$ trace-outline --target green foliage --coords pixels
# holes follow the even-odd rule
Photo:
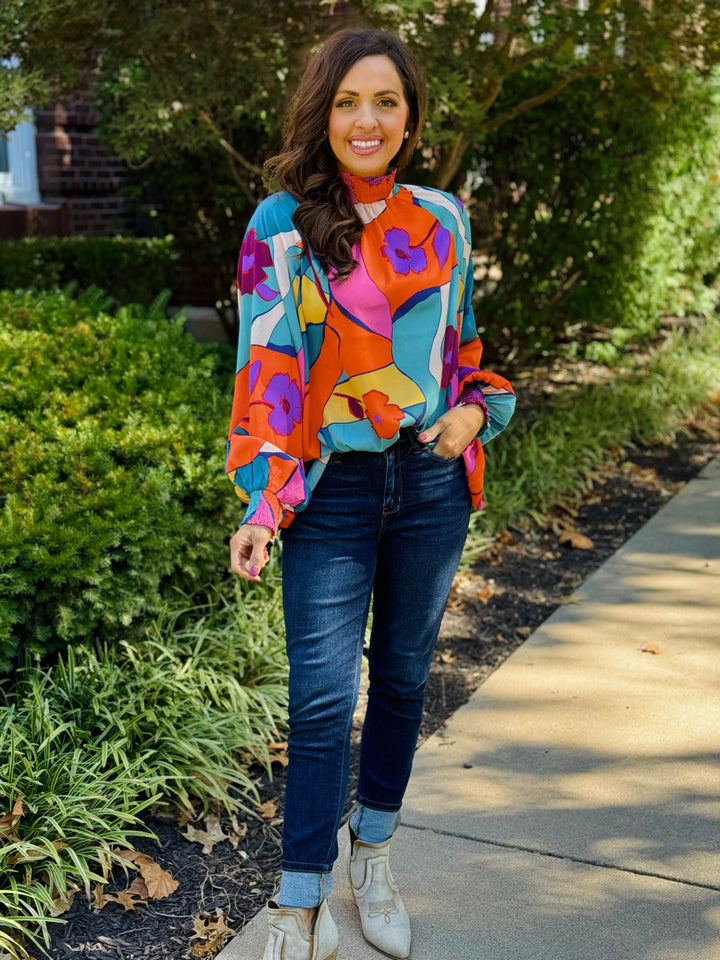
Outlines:
[[[637,363],[625,371],[617,370],[610,381],[579,388],[568,388],[535,408],[531,416],[518,414],[503,434],[487,447],[488,474],[486,510],[473,516],[472,526],[477,535],[485,537],[510,525],[527,525],[543,519],[557,500],[583,492],[591,481],[590,475],[597,466],[633,442],[647,442],[676,433],[682,420],[720,390],[720,320],[714,317],[686,333],[676,333],[645,363]]]
[[[0,288],[11,290],[23,288],[41,290],[63,288],[72,283],[82,291],[94,286],[102,289],[110,296],[122,303],[139,303],[149,307],[159,291],[176,287],[175,274],[178,256],[171,236],[161,239],[118,237],[54,237],[34,236],[12,241],[0,241]]]
[[[143,640],[98,648],[87,646],[69,647],[52,667],[27,663],[0,692],[0,813],[22,811],[0,822],[0,948],[21,957],[20,931],[37,921],[44,936],[55,900],[66,900],[72,891],[106,879],[112,864],[125,864],[112,850],[132,846],[134,836],[148,835],[136,818],[150,803],[162,796],[197,816],[196,804],[220,803],[232,810],[258,799],[247,769],[252,761],[268,762],[266,742],[278,736],[278,727],[284,717],[287,670],[278,575],[271,564],[258,591],[236,584],[227,596],[213,590],[198,603],[181,597],[164,606]]]
[[[716,291],[708,285],[718,271],[720,230],[720,74],[704,80],[689,72],[676,73],[658,88],[651,78],[616,77],[612,82],[578,81],[560,97],[521,117],[488,140],[474,157],[478,185],[474,212],[476,242],[487,236],[489,272],[478,307],[479,322],[487,329],[489,342],[505,325],[518,334],[528,348],[541,347],[559,338],[570,341],[568,349],[575,350],[600,333],[606,341],[593,344],[589,354],[595,360],[610,360],[626,341],[653,333],[663,312],[675,315],[707,314],[716,301]],[[528,78],[516,78],[513,85],[535,86]],[[508,88],[509,102],[522,94]]]
[[[230,377],[221,368],[218,349],[198,344],[182,330],[182,319],[166,320],[162,301],[147,312],[138,307],[123,307],[113,316],[98,310],[90,293],[77,302],[62,294],[35,295],[0,293],[0,512],[0,661],[5,669],[20,648],[46,651],[94,637],[116,639],[159,607],[162,592],[170,581],[192,587],[220,574],[227,567],[225,540],[239,512],[223,472]]]

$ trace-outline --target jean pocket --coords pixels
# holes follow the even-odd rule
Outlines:
[[[463,453],[450,457],[443,456],[435,452],[433,448],[429,446],[424,446],[423,449],[424,454],[430,459],[443,464],[452,464],[459,460]]]

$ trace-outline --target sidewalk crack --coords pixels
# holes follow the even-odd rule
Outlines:
[[[461,833],[404,822],[399,827],[419,831],[425,831],[441,836],[445,836],[499,848],[528,853],[565,861],[658,879],[713,891],[720,891],[720,886],[714,884],[697,881],[669,874],[639,868],[624,866],[607,861],[579,857],[568,854],[564,854],[545,849],[491,839],[477,837]]]

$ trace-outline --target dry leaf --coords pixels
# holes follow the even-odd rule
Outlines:
[[[146,885],[149,896],[154,899],[162,899],[170,895],[176,891],[179,885],[169,872],[160,867],[156,862],[150,861],[149,863],[141,865],[140,869],[142,877]]]
[[[661,654],[661,650],[658,646],[654,644],[648,643],[641,648],[641,652],[649,653],[655,655]]]
[[[190,842],[202,843],[202,852],[206,854],[210,853],[216,844],[228,839],[227,835],[224,832],[217,817],[212,815],[205,819],[206,830],[198,830],[191,825],[187,826],[186,833],[182,835]]]
[[[579,549],[588,550],[593,549],[594,545],[593,540],[582,534],[578,531],[574,529],[565,529],[559,534],[559,543],[568,543],[571,547]]]
[[[582,597],[578,595],[574,594],[559,599],[557,602],[561,605],[576,604],[582,603]]]
[[[457,658],[454,654],[451,649],[442,650],[438,655],[441,661],[446,664],[451,664],[455,662]]]
[[[278,803],[272,799],[267,801],[258,808],[258,811],[263,818],[270,820],[277,814],[278,808]]]
[[[108,902],[104,884],[96,884],[92,890],[92,896],[91,905],[94,910],[99,911],[103,909],[107,902]]]
[[[236,816],[234,814],[231,818],[232,834],[228,836],[228,838],[234,850],[238,850],[239,841],[245,838],[248,830],[246,822],[239,823]]]
[[[269,758],[270,763],[279,763],[285,768],[288,764],[287,750],[288,744],[284,741],[282,742],[271,742],[268,745],[270,751]]]
[[[69,888],[66,897],[54,899],[50,915],[52,917],[57,917],[69,910],[73,903],[76,894],[80,889],[79,887]]]
[[[18,825],[21,817],[24,811],[21,796],[18,795],[11,811],[5,814],[0,817],[0,838],[5,837],[12,843],[20,842],[20,838],[15,829]]]
[[[148,890],[142,877],[136,877],[128,888],[120,891],[116,894],[106,894],[106,900],[118,903],[127,911],[136,909],[141,905],[146,905],[148,896]]]
[[[225,912],[218,908],[215,917],[207,914],[198,914],[193,919],[193,926],[194,932],[191,939],[204,940],[193,945],[191,952],[193,957],[202,957],[215,952],[225,939],[233,935],[236,931],[227,924]]]
[[[139,870],[145,890],[144,896],[154,899],[162,899],[173,893],[178,887],[178,883],[169,872],[165,870],[150,856],[134,850],[123,850],[116,848],[114,852],[118,855],[136,864]],[[141,878],[137,878],[135,883]]]

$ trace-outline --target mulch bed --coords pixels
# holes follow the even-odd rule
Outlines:
[[[720,412],[708,409],[687,425],[687,432],[673,442],[625,451],[618,462],[600,470],[579,502],[560,504],[543,530],[507,529],[477,565],[458,576],[441,633],[427,691],[422,738],[436,731],[473,691],[608,557],[713,457],[720,453]],[[210,957],[263,906],[272,893],[279,868],[284,766],[273,763],[273,781],[258,770],[257,781],[263,803],[262,816],[238,814],[234,823],[222,812],[218,824],[205,821],[194,825],[210,834],[206,847],[185,838],[186,828],[159,810],[144,820],[159,840],[138,840],[136,848],[150,855],[180,883],[177,890],[165,899],[140,902],[129,909],[112,902],[95,911],[81,892],[63,918],[66,922],[54,927],[50,954],[53,960],[138,960],[183,960],[194,957]],[[118,870],[107,890],[116,891],[128,886],[130,881]]]

